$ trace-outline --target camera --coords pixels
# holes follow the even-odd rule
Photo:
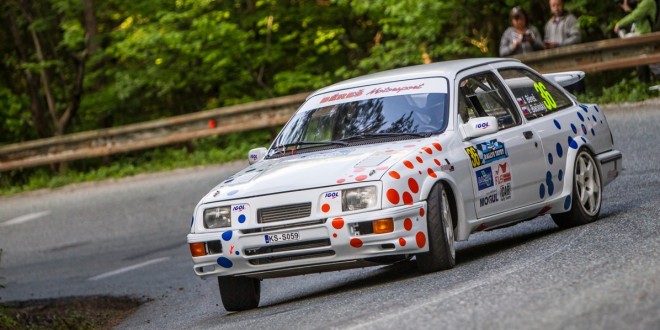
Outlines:
[[[627,3],[631,10],[634,10],[636,7],[638,3],[638,0],[628,0]],[[617,5],[621,5],[623,4],[625,0],[614,0],[614,3]]]

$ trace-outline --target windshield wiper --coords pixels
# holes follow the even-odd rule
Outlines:
[[[424,137],[428,137],[433,133],[424,133],[400,132],[396,133],[390,132],[382,132],[378,133],[361,133],[339,140],[342,141],[370,138],[391,137],[401,136]]]
[[[278,145],[273,148],[277,153],[282,153],[287,151],[286,149],[290,147],[295,147],[305,145],[307,145],[314,146],[312,145],[323,146],[338,145],[345,146],[349,143],[342,141],[298,141],[300,142],[295,142],[283,144]]]

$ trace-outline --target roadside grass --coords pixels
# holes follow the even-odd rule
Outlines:
[[[234,133],[222,136],[199,139],[188,143],[112,156],[105,159],[92,159],[69,162],[65,171],[54,171],[48,167],[33,168],[0,173],[0,196],[9,196],[14,194],[46,188],[56,188],[75,183],[94,181],[132,176],[137,174],[163,171],[203,165],[218,164],[236,160],[247,159],[247,153],[252,148],[269,145],[279,128]],[[599,73],[587,74],[585,80],[587,88],[586,93],[576,95],[581,102],[586,103],[606,104],[641,101],[660,96],[660,92],[648,89],[659,82],[640,83],[637,79],[634,70],[616,70]]]

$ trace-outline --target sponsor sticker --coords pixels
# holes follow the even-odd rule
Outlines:
[[[494,162],[501,159],[507,158],[508,156],[505,146],[503,142],[499,142],[496,138],[492,140],[487,142],[477,144],[471,147],[465,148],[465,150],[471,161],[472,167],[476,168],[489,163]]]
[[[478,189],[480,191],[494,186],[492,171],[490,167],[485,168],[477,171],[476,173],[476,177]]]

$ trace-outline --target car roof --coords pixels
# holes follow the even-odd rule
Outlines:
[[[361,76],[343,81],[334,84],[318,90],[309,96],[309,97],[330,92],[363,86],[391,81],[439,76],[445,77],[451,80],[460,72],[467,69],[479,66],[502,62],[510,62],[517,65],[521,61],[510,58],[472,58],[432,63],[399,68]]]

